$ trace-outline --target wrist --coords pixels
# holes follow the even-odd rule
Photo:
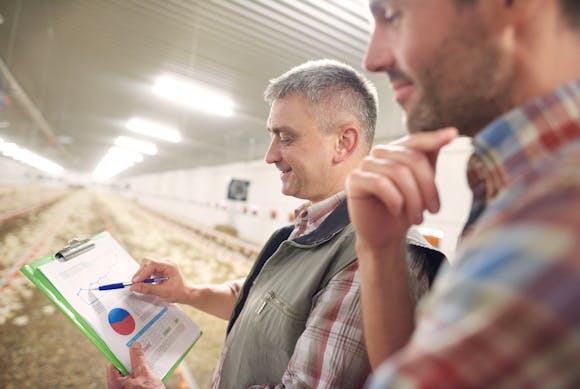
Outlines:
[[[368,244],[367,242],[357,239],[355,246],[358,258],[364,261],[378,262],[384,262],[388,259],[396,258],[400,258],[404,259],[406,255],[406,241],[404,237],[396,240],[392,240],[388,243],[380,246]]]
[[[195,302],[199,299],[200,291],[198,287],[194,285],[186,285],[182,288],[182,292],[175,302],[182,304],[190,305],[195,306]]]

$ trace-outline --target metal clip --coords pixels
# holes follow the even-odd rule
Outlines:
[[[75,238],[69,241],[66,247],[59,251],[55,254],[55,258],[60,262],[64,262],[69,260],[90,250],[95,247],[95,244],[88,239],[79,240]]]

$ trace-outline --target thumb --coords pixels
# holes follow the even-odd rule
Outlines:
[[[146,376],[150,374],[149,368],[147,364],[143,350],[139,342],[135,342],[130,348],[130,355],[132,370],[132,376],[135,377],[142,376]]]
[[[122,389],[124,386],[126,380],[127,382],[128,377],[123,377],[120,373],[112,364],[108,364],[107,369],[107,387],[110,389]]]
[[[153,295],[161,297],[167,291],[159,284],[138,282],[131,285],[130,289],[132,292],[136,292],[149,295]]]

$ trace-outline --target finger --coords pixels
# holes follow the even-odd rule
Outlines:
[[[407,167],[414,176],[419,195],[420,195],[425,208],[434,213],[439,210],[440,204],[438,192],[435,181],[435,171],[428,159],[426,153],[417,151],[403,146],[390,144],[392,145],[376,146],[371,153],[373,157],[403,164]]]
[[[135,282],[140,281],[149,277],[152,275],[155,267],[155,264],[153,260],[147,258],[143,258],[141,261],[140,266],[136,273],[133,276],[132,280]]]
[[[448,127],[434,131],[415,133],[392,142],[392,144],[396,144],[401,145],[423,151],[433,151],[441,149],[444,146],[448,144],[458,136],[458,129],[452,127]]]
[[[120,373],[112,364],[108,364],[107,367],[107,387],[110,389],[122,389],[126,380],[127,380],[127,377],[123,377]]]
[[[364,171],[378,174],[388,179],[389,183],[395,186],[397,191],[402,198],[402,202],[401,206],[404,207],[407,220],[410,224],[420,224],[422,220],[422,215],[425,208],[422,195],[415,177],[411,168],[402,163],[396,161],[371,158],[367,158],[361,165]]]
[[[149,375],[149,368],[147,365],[143,351],[140,342],[135,342],[130,348],[130,355],[132,370],[132,376],[135,377],[141,376],[145,376]]]
[[[131,291],[140,293],[145,294],[149,294],[156,295],[162,297],[164,291],[167,291],[168,285],[172,281],[168,280],[156,284],[150,283],[135,282],[130,288]]]
[[[403,204],[403,197],[394,184],[387,178],[381,175],[359,169],[355,169],[347,179],[347,192],[350,200],[365,200],[374,197],[378,198],[394,216],[398,216],[401,212]]]
[[[178,272],[174,268],[170,263],[144,258],[141,263],[140,267],[134,275],[132,279],[133,282],[139,282],[145,279],[149,278],[153,276],[164,276],[171,277]]]
[[[393,142],[390,144],[403,146],[427,153],[431,166],[435,169],[439,153],[442,147],[450,143],[453,139],[457,137],[458,133],[457,129],[451,127],[434,131],[413,134]]]
[[[408,222],[411,224],[420,224],[422,221],[422,215],[425,208],[423,201],[422,195],[415,177],[412,172],[412,170],[405,165],[401,164],[391,164],[393,165],[386,174],[387,176],[391,178],[391,182],[396,185],[403,198],[403,207],[404,207]]]
[[[132,279],[134,283],[130,288],[131,291],[146,294],[151,294],[160,296],[160,297],[170,289],[174,289],[179,288],[180,284],[181,276],[178,270],[170,264],[161,262],[148,263],[148,267],[144,273],[138,274]],[[159,283],[142,283],[143,280],[150,277],[157,277],[162,276],[169,278]],[[138,277],[142,274],[146,275],[142,277]]]

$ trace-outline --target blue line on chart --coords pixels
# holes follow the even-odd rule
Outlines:
[[[98,286],[104,284],[106,280],[109,280],[109,276],[112,272],[112,271],[116,266],[118,262],[118,257],[119,256],[115,255],[115,262],[109,266],[104,275],[99,276],[95,281],[90,282],[88,288],[79,288],[75,294],[90,306],[96,302],[107,293],[112,291],[99,291],[98,295],[91,289]]]
[[[126,345],[129,347],[142,336],[145,332],[147,330],[164,314],[168,311],[168,307],[166,306],[141,329],[134,337],[129,340]]]

